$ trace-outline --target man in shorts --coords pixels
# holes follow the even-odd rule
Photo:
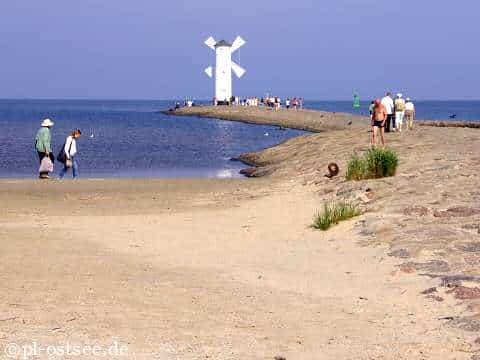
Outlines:
[[[380,99],[375,99],[375,105],[373,109],[371,124],[373,129],[372,138],[372,146],[376,146],[378,134],[376,133],[380,132],[380,136],[382,145],[385,145],[384,131],[385,123],[387,119],[387,111],[386,107],[382,104]]]

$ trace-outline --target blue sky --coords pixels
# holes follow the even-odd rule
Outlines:
[[[234,82],[234,93],[241,95],[262,95],[268,92],[282,96],[302,96],[309,99],[350,99],[353,90],[357,89],[364,99],[380,95],[387,89],[404,92],[417,99],[480,99],[480,49],[478,45],[480,4],[478,0],[437,1],[429,0],[376,1],[372,0],[330,0],[261,1],[155,0],[6,0],[0,2],[0,98],[50,98],[169,99],[187,96],[198,98],[212,98],[213,84],[203,73],[203,69],[214,61],[213,52],[202,43],[210,35],[232,41],[239,34],[248,42],[241,50],[241,65],[247,69],[246,77]]]

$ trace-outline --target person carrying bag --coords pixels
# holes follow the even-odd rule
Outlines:
[[[62,179],[71,167],[73,178],[76,178],[78,175],[78,164],[75,158],[77,153],[77,149],[76,140],[81,137],[81,132],[78,128],[70,134],[67,138],[58,155],[57,160],[63,163],[64,166],[59,175],[60,179]]]
[[[40,164],[39,171],[39,179],[49,179],[49,173],[53,171],[53,165],[54,157],[51,151],[51,128],[54,124],[52,120],[48,119],[44,119],[41,124],[41,128],[37,133],[35,140],[35,148],[37,152],[39,159]]]

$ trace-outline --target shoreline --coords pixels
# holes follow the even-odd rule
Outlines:
[[[248,166],[240,172],[247,177],[262,177],[274,173],[276,166],[289,155],[277,152],[284,144],[286,149],[289,144],[298,144],[308,142],[300,140],[305,136],[307,137],[316,134],[329,134],[336,138],[341,139],[346,136],[368,132],[370,128],[370,118],[346,113],[340,113],[311,110],[289,110],[283,109],[275,110],[258,107],[230,106],[198,106],[190,108],[183,108],[176,110],[167,110],[162,113],[174,116],[192,116],[253,124],[268,125],[307,131],[309,134],[292,138],[274,146],[261,151],[244,153],[235,158]],[[480,122],[436,121],[419,120],[414,122],[414,126],[438,128],[480,128]]]
[[[387,142],[400,156],[399,168],[395,177],[361,181],[344,181],[345,167],[350,155],[369,149],[369,134],[361,119],[356,123],[343,117],[340,130],[333,117],[320,125],[324,131],[299,136],[262,151],[244,154],[246,160],[258,165],[256,170],[271,175],[257,179],[82,179],[76,181],[0,180],[0,193],[3,215],[0,219],[0,237],[5,240],[0,257],[0,284],[5,291],[1,294],[0,350],[5,341],[21,344],[24,339],[35,338],[41,346],[65,342],[88,344],[92,338],[102,345],[114,338],[129,347],[128,358],[175,357],[182,358],[221,358],[226,357],[264,359],[281,355],[294,359],[341,359],[356,353],[360,358],[405,359],[425,358],[471,360],[480,353],[478,335],[480,331],[480,226],[480,178],[480,133],[467,128],[417,126],[410,132],[388,134]],[[362,215],[321,232],[309,228],[315,213],[334,200],[354,202],[362,209]],[[341,174],[328,180],[324,175],[331,160],[339,164]],[[306,120],[300,110],[298,117],[287,119],[291,125]]]

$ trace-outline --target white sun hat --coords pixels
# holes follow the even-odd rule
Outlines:
[[[403,94],[402,93],[398,93],[397,96],[398,98],[402,98],[403,96]]]
[[[42,127],[49,127],[54,125],[53,121],[50,119],[47,118],[43,120],[41,124]]]

